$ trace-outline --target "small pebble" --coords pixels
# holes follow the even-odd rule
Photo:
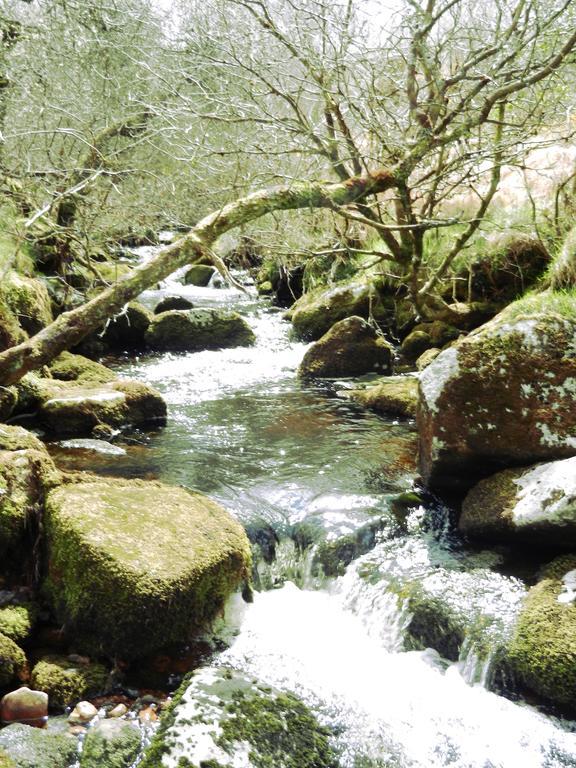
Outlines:
[[[98,713],[98,711],[94,705],[86,701],[82,701],[77,704],[68,717],[68,722],[77,725],[88,724]]]
[[[124,703],[120,703],[108,712],[108,718],[119,718],[124,716],[128,712],[128,708]]]

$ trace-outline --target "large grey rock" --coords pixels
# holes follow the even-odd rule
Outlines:
[[[202,768],[237,765],[256,766],[281,766],[285,768],[337,768],[338,762],[328,743],[328,732],[322,728],[307,707],[294,696],[282,693],[229,669],[205,668],[198,671],[185,681],[174,698],[175,704],[171,712],[164,716],[160,729],[139,768],[157,768],[161,763],[167,765],[185,765],[191,768]]]
[[[420,375],[420,400],[418,418],[420,437],[420,468],[424,481],[431,487],[469,488],[479,479],[507,467],[565,458],[576,455],[576,316],[566,311],[563,301],[551,295],[538,304],[527,302],[512,305],[493,320],[438,356]]]
[[[464,501],[459,524],[461,531],[472,538],[496,541],[510,541],[537,545],[548,544],[560,549],[574,549],[576,542],[576,456],[565,460],[540,464],[526,468],[505,470],[479,482],[468,494]]]
[[[337,322],[334,326],[306,351],[298,371],[299,376],[306,378],[319,377],[354,376],[372,372],[387,372],[391,370],[394,352],[392,346],[365,320],[356,315]]]
[[[72,736],[48,731],[23,724],[12,724],[0,731],[0,748],[13,762],[15,768],[68,768],[73,763],[77,753],[77,740]]]
[[[255,335],[244,319],[237,312],[221,309],[193,309],[186,311],[168,311],[155,316],[146,334],[147,345],[153,350],[193,351],[210,350],[240,346],[251,346],[255,341]]]

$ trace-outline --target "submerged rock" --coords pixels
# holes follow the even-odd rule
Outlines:
[[[193,303],[184,297],[176,295],[169,295],[171,296],[166,296],[154,307],[154,314],[156,315],[173,310],[186,310],[193,309],[194,307]]]
[[[471,490],[464,501],[459,524],[461,531],[472,538],[499,541],[526,542],[539,546],[546,544],[562,549],[572,549],[576,540],[576,457],[560,461],[545,463],[522,469],[505,470],[482,481]]]
[[[392,346],[365,320],[354,315],[338,322],[314,344],[307,350],[298,370],[299,377],[323,377],[354,376],[375,371],[386,372],[391,370],[394,352]]]
[[[94,727],[90,728],[84,740],[80,761],[80,768],[130,768],[137,757],[141,746],[141,732],[135,723],[124,720],[104,720],[97,723]]]
[[[392,376],[383,378],[375,385],[363,389],[345,390],[340,394],[384,416],[397,416],[411,418],[416,416],[418,401],[418,378],[411,376]]]
[[[46,505],[46,532],[48,552],[48,578],[45,587],[57,615],[76,636],[82,639],[83,647],[127,658],[142,656],[172,642],[184,642],[217,614],[228,595],[241,585],[250,573],[250,546],[242,527],[218,504],[199,494],[153,482],[106,479],[102,481],[90,479],[61,487],[49,494]]]
[[[367,282],[347,282],[328,289],[323,288],[309,292],[300,298],[293,306],[287,315],[291,320],[297,334],[305,340],[317,340],[327,332],[333,325],[339,321],[352,316],[359,316],[366,319],[373,316],[376,320],[387,318],[389,313],[382,301],[375,287]]]
[[[68,768],[74,761],[77,754],[77,741],[75,737],[66,734],[58,733],[36,728],[23,724],[12,724],[0,731],[0,750],[13,762],[5,764],[0,762],[1,767],[13,765],[17,768]]]
[[[570,314],[561,296],[550,294],[539,300],[524,300],[510,306],[492,321],[442,353],[420,374],[420,402],[418,418],[420,435],[420,469],[425,482],[432,487],[468,488],[479,479],[505,467],[566,458],[576,454],[576,346],[576,315]]]
[[[34,687],[47,693],[49,698],[49,706],[51,710],[63,709],[86,697],[102,693],[106,690],[109,672],[102,664],[88,662],[82,663],[72,658],[61,656],[48,656],[41,659],[32,670],[31,682]]]
[[[255,335],[246,321],[237,312],[221,309],[193,309],[186,311],[169,311],[155,316],[146,334],[147,345],[154,350],[192,351],[211,350],[240,346],[251,346],[255,341]]]
[[[191,768],[222,768],[235,765],[256,766],[281,766],[285,768],[337,768],[338,763],[328,741],[330,733],[319,724],[309,709],[298,699],[226,668],[206,668],[198,671],[183,683],[174,699],[174,706],[163,718],[160,728],[139,768],[156,768],[160,765],[185,765]]]
[[[574,641],[576,634],[576,555],[560,557],[551,563],[545,570],[540,581],[531,588],[519,617],[510,648],[510,660],[513,668],[521,681],[529,688],[550,701],[576,710],[576,647]]]

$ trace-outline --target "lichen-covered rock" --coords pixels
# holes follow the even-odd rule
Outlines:
[[[49,293],[44,283],[37,279],[24,277],[13,271],[2,277],[2,285],[0,293],[7,305],[17,318],[19,324],[28,334],[32,335],[37,333],[52,322],[53,318]]]
[[[193,309],[194,305],[191,301],[184,297],[176,295],[169,295],[171,296],[166,296],[154,307],[154,315],[173,310],[186,310]]]
[[[16,679],[23,679],[27,668],[27,663],[24,651],[11,639],[0,633],[0,686],[7,685]]]
[[[240,346],[251,346],[255,341],[255,336],[249,325],[238,313],[223,309],[193,309],[186,311],[173,310],[155,316],[146,334],[147,345],[153,350],[193,351],[210,350]]]
[[[136,300],[127,304],[121,312],[110,320],[106,326],[103,336],[104,343],[115,349],[142,349],[145,345],[145,336],[154,315],[145,307]]]
[[[74,382],[64,382],[43,384],[41,395],[42,399],[38,408],[38,417],[43,425],[55,433],[73,435],[90,434],[99,424],[117,428],[165,422],[167,409],[166,404],[159,392],[145,384],[132,381],[118,380],[111,383],[79,385]]]
[[[164,716],[159,729],[139,768],[157,768],[162,765],[184,765],[190,768],[224,768],[236,765],[291,768],[337,768],[338,762],[329,744],[329,732],[319,724],[308,708],[296,697],[281,692],[231,670],[222,668],[206,668],[198,671],[183,683],[175,697],[172,709]],[[242,754],[242,763],[237,761]]]
[[[418,401],[418,379],[413,376],[390,376],[382,379],[376,384],[365,389],[345,390],[342,394],[355,402],[384,416],[398,416],[412,418],[416,416]]]
[[[131,721],[113,719],[100,721],[89,730],[84,740],[80,761],[80,768],[131,768],[140,750],[141,742],[141,736],[139,728]]]
[[[518,620],[510,647],[510,661],[518,677],[528,688],[554,703],[576,709],[576,594],[576,555],[559,557],[546,568],[541,579],[529,592]]]
[[[299,376],[304,378],[319,377],[354,376],[376,371],[386,372],[391,370],[394,352],[392,346],[365,320],[359,317],[353,316],[337,322],[324,336],[307,350],[298,370]]]
[[[207,286],[214,275],[217,271],[214,266],[202,264],[193,264],[187,271],[184,276],[184,284],[197,286],[199,287],[203,287]]]
[[[118,379],[115,373],[101,364],[82,356],[64,351],[48,365],[50,373],[54,379],[62,381],[73,381],[84,384],[96,384],[112,382]]]
[[[77,754],[77,739],[70,735],[37,728],[23,724],[12,724],[0,731],[0,748],[13,763],[7,763],[8,766],[12,764],[17,768],[68,768],[74,761]]]
[[[106,690],[109,672],[103,665],[90,662],[82,663],[63,656],[46,656],[33,667],[31,681],[35,688],[48,694],[50,710],[57,710],[65,708],[86,697],[102,693]]]
[[[11,605],[0,608],[0,632],[16,642],[21,642],[27,639],[30,635],[32,628],[37,616],[38,610],[33,603],[18,605]]]
[[[470,487],[477,480],[505,467],[566,458],[576,454],[576,314],[562,296],[550,294],[537,301],[531,298],[511,305],[493,320],[438,356],[420,375],[420,398],[418,418],[420,435],[420,468],[424,481],[431,487]]]
[[[60,487],[49,494],[46,504],[46,533],[48,552],[48,578],[45,588],[57,615],[83,643],[83,647],[126,658],[142,656],[172,642],[186,642],[193,631],[203,627],[221,608],[225,600],[247,577],[250,571],[250,546],[242,527],[220,506],[202,495],[152,482],[107,479],[102,481],[88,480]]]
[[[308,340],[317,340],[322,336],[337,322],[351,316],[358,316],[366,319],[373,316],[376,320],[387,319],[390,310],[383,303],[375,287],[367,282],[348,282],[343,284],[338,284],[328,289],[323,288],[309,292],[300,298],[292,307],[287,315],[291,320],[296,333],[302,338]]]
[[[461,531],[472,538],[500,541],[525,542],[540,546],[546,544],[559,549],[573,549],[576,538],[576,456],[565,460],[540,464],[526,468],[505,470],[479,482],[468,494],[463,504],[459,525]]]
[[[32,550],[33,522],[38,516],[42,500],[46,491],[59,483],[60,476],[42,443],[34,436],[20,428],[0,425],[0,556],[3,566],[18,567],[21,571],[29,559]]]

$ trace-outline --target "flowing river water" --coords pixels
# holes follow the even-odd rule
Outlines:
[[[556,768],[576,765],[576,723],[547,715],[517,697],[514,701],[494,692],[498,651],[509,632],[526,588],[520,580],[505,574],[500,554],[467,550],[450,533],[446,514],[439,505],[411,502],[400,515],[393,499],[412,488],[415,451],[414,425],[380,418],[359,408],[335,393],[350,382],[310,387],[299,382],[295,371],[307,346],[290,340],[289,327],[277,310],[236,290],[186,287],[169,282],[164,290],[147,292],[143,298],[151,307],[167,292],[187,296],[197,306],[227,306],[242,313],[257,333],[254,348],[147,356],[117,363],[120,374],[147,382],[161,391],[170,407],[167,428],[147,436],[135,436],[123,455],[97,454],[94,470],[149,476],[202,491],[224,504],[245,525],[257,547],[256,598],[250,606],[238,600],[226,619],[229,645],[215,660],[297,695],[333,730],[341,768]],[[433,650],[405,650],[419,645],[407,640],[411,616],[401,590],[416,583],[424,586],[426,595],[464,631],[464,641],[450,662]],[[323,545],[345,538],[351,549],[334,578],[325,578],[326,562],[319,555]],[[447,631],[440,619],[438,632]]]

